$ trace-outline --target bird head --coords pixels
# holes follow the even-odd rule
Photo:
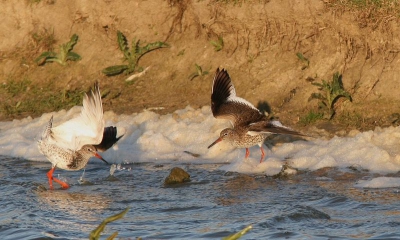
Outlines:
[[[81,149],[84,153],[89,155],[91,157],[95,157],[103,161],[107,164],[109,164],[106,160],[99,155],[96,149],[93,145],[84,145]]]
[[[207,147],[210,148],[219,142],[221,142],[223,140],[227,140],[231,139],[232,136],[234,132],[233,133],[233,129],[229,128],[227,128],[223,130],[220,133],[220,137],[213,142],[212,144]]]

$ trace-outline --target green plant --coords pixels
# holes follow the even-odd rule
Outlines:
[[[101,232],[102,232],[107,224],[113,221],[115,221],[121,218],[126,214],[129,209],[130,208],[126,208],[125,210],[117,214],[107,218],[95,229],[90,233],[89,238],[91,240],[98,240],[100,237]],[[110,240],[114,239],[118,234],[118,232],[116,232],[106,239]]]
[[[63,109],[68,109],[74,106],[82,104],[82,96],[86,89],[76,89],[71,90],[55,88],[55,82],[49,79],[47,84],[38,84],[26,78],[20,80],[16,80],[10,77],[6,82],[0,85],[0,95],[4,98],[0,103],[0,116],[4,116],[8,118],[17,118],[29,116],[33,117],[46,112],[57,111]]]
[[[58,53],[51,51],[47,51],[42,53],[39,57],[34,60],[36,61],[38,65],[42,65],[46,63],[47,62],[56,62],[62,65],[66,65],[67,60],[73,61],[77,61],[81,59],[81,56],[74,52],[72,52],[73,48],[77,42],[78,40],[78,35],[74,34],[71,38],[70,41],[64,44],[60,45],[59,49],[59,53]]]
[[[195,78],[200,76],[204,76],[210,73],[208,71],[204,71],[203,72],[202,67],[195,63],[196,72],[193,73],[188,76],[189,80],[193,80]]]
[[[317,112],[312,111],[314,110],[310,110],[306,115],[300,118],[299,123],[305,126],[309,124],[311,124],[323,118],[323,113]]]
[[[117,75],[123,73],[129,74],[136,71],[138,66],[138,62],[142,56],[151,51],[161,48],[170,46],[167,44],[161,41],[150,43],[144,46],[140,46],[140,40],[133,39],[130,50],[128,44],[126,37],[119,31],[117,31],[117,37],[119,49],[123,52],[124,56],[124,61],[127,61],[127,64],[123,65],[116,65],[108,67],[102,70],[103,73],[108,76],[112,76]],[[138,70],[141,71],[141,69]]]
[[[399,19],[400,15],[399,2],[396,0],[330,0],[332,1],[326,2],[326,6],[334,8],[339,8],[341,9],[346,8],[353,11],[356,10],[366,13],[362,16],[368,19],[375,20],[375,21],[379,18],[388,18],[389,16],[393,16]]]
[[[214,46],[214,50],[217,51],[218,51],[222,50],[224,46],[224,42],[222,36],[218,36],[218,40],[216,41],[210,41],[210,43]]]
[[[184,49],[180,51],[179,51],[177,55],[178,56],[183,56],[185,52],[185,49]]]
[[[27,91],[31,82],[28,78],[24,78],[24,79],[20,81],[16,81],[12,79],[8,79],[7,82],[2,84],[1,87],[2,88],[6,91],[6,93],[10,95],[11,98],[15,98],[14,97],[24,93]]]
[[[43,0],[31,0],[27,2],[30,2],[28,3],[32,5],[33,4],[37,4],[41,2]]]
[[[298,59],[302,61],[305,65],[303,65],[301,69],[303,70],[309,67],[309,60],[305,57],[304,56],[302,53],[298,52],[297,54],[296,52],[296,57],[297,55]]]
[[[339,98],[344,97],[351,101],[352,101],[351,94],[344,90],[342,79],[342,75],[337,72],[333,75],[333,78],[331,82],[327,82],[324,80],[322,80],[322,83],[311,82],[313,83],[310,83],[318,87],[318,90],[322,91],[322,93],[312,93],[308,100],[309,101],[316,99],[320,100],[319,104],[319,108],[326,110],[325,118],[331,120],[335,112],[334,109],[334,105]]]

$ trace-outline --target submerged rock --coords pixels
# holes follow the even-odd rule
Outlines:
[[[181,168],[177,167],[173,167],[175,168],[172,168],[170,173],[169,176],[167,176],[164,182],[164,184],[173,184],[186,182],[190,181],[190,176],[186,171]]]

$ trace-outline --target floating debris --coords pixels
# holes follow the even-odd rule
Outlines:
[[[184,151],[184,153],[186,153],[192,156],[197,158],[201,156],[200,154],[194,153],[188,151]]]

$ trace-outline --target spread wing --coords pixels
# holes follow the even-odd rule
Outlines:
[[[211,98],[211,106],[212,112],[215,118],[227,119],[230,120],[233,126],[242,125],[246,125],[252,122],[260,121],[266,118],[256,107],[246,100],[242,98],[236,96],[236,92],[232,82],[229,75],[225,69],[219,70],[219,67],[216,71],[213,83]]]
[[[88,93],[86,93],[83,99],[83,106],[80,115],[56,127],[52,128],[52,138],[58,146],[68,149],[79,150],[84,145],[88,144],[93,145],[101,143],[103,136],[104,123],[102,102],[98,82],[96,82],[93,90]]]
[[[117,135],[117,128],[113,126],[109,126],[109,127],[104,128],[102,141],[101,142],[100,144],[94,146],[98,151],[103,152],[105,151],[114,145],[123,135],[116,137]]]
[[[258,134],[262,133],[271,134],[283,134],[299,136],[306,136],[302,134],[289,128],[284,126],[278,121],[270,121],[266,120],[268,121],[262,121],[250,124],[248,128],[248,132],[250,135],[253,134]]]

